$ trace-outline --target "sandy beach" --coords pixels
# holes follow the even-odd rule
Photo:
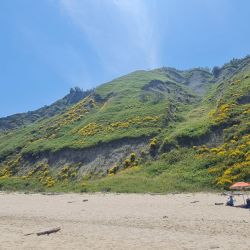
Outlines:
[[[228,207],[214,204],[226,201],[226,197],[219,194],[208,194],[204,193],[190,194],[175,194],[161,195],[139,194],[68,194],[52,195],[9,193],[0,193],[0,250],[11,249],[87,249],[250,249],[250,209]],[[25,237],[25,234],[41,232],[56,227],[62,228],[59,232],[48,235],[38,236],[34,233]],[[242,204],[242,197],[236,197],[238,204]]]

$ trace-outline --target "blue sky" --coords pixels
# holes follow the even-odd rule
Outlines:
[[[71,87],[78,86],[84,89],[88,89],[138,69],[150,69],[163,66],[169,66],[184,69],[200,66],[208,66],[221,65],[234,57],[242,57],[250,53],[250,32],[249,28],[250,20],[250,1],[246,0],[42,0],[38,1],[30,0],[1,0],[0,5],[0,30],[1,34],[0,45],[0,116],[4,116],[35,109],[50,103],[66,95]]]

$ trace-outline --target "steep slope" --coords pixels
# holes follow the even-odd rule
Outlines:
[[[88,190],[92,191],[103,190],[130,192],[142,192],[146,191],[159,192],[174,190],[200,190],[204,188],[221,187],[226,187],[236,180],[250,181],[249,156],[249,123],[250,67],[249,57],[239,60],[234,60],[220,68],[216,68],[213,72],[201,68],[184,71],[168,68],[163,68],[150,71],[137,71],[100,86],[79,102],[53,117],[46,118],[16,130],[0,133],[0,176],[3,185],[9,185],[9,180],[19,181],[28,185],[33,181],[37,182],[36,187],[52,189],[63,185],[67,189]],[[9,178],[18,175],[17,179]]]
[[[138,156],[139,164],[121,171],[112,176],[98,180],[84,181],[86,189],[91,191],[104,190],[109,190],[119,192],[159,192],[174,191],[178,190],[183,191],[195,191],[204,189],[219,188],[226,188],[236,181],[250,181],[250,80],[250,70],[246,69],[234,74],[233,77],[216,84],[207,92],[199,103],[190,108],[185,107],[178,115],[179,118],[171,122],[166,129],[161,132],[154,140],[157,152],[155,157],[150,157],[147,155],[142,157]],[[151,143],[149,146],[149,153],[151,148]]]
[[[61,167],[66,164],[73,164],[78,165],[80,173],[98,170],[103,173],[117,161],[120,161],[130,153],[131,149],[126,152],[125,148],[130,148],[132,143],[136,144],[135,150],[139,150],[149,139],[155,135],[160,133],[161,129],[171,121],[175,119],[175,114],[178,109],[185,104],[190,105],[196,101],[196,97],[193,93],[183,86],[171,81],[164,75],[151,72],[138,71],[101,86],[93,93],[67,110],[62,114],[27,127],[14,132],[10,132],[1,137],[0,148],[0,154],[4,163],[9,166],[13,158],[20,157],[18,164],[22,168],[15,166],[8,169],[11,174],[22,173],[26,171],[32,166],[41,162],[45,162],[53,166]],[[92,155],[85,153],[81,149],[92,148],[103,143],[99,154],[95,153],[99,150],[92,149]],[[122,152],[117,152],[117,157],[111,155],[115,149]],[[104,150],[110,148],[108,152]]]
[[[212,73],[209,69],[199,68],[183,71],[172,68],[165,67],[165,68],[158,69],[154,70],[157,72],[161,72],[165,74],[171,79],[174,81],[179,83],[185,85],[191,89],[196,93],[201,95],[204,94],[211,84],[215,83],[215,81],[214,77]]]

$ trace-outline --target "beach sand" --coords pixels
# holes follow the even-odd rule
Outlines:
[[[244,249],[250,249],[250,209],[230,207],[223,205],[215,205],[215,203],[225,202],[227,197],[222,195],[209,193],[156,195],[144,194],[71,194],[49,195],[35,194],[7,193],[1,192],[0,197],[0,249],[23,249],[27,250],[40,249],[145,249]],[[48,235],[39,236],[35,234],[24,236],[25,234],[38,232],[57,227],[62,228],[59,232]],[[243,202],[242,197],[236,197],[238,204]]]

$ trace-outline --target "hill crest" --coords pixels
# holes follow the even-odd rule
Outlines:
[[[173,189],[186,190],[219,187],[226,187],[236,180],[250,181],[249,156],[249,139],[250,57],[239,60],[233,60],[228,64],[210,71],[206,69],[193,69],[189,71],[179,71],[171,68],[165,68],[148,71],[137,71],[104,84],[89,92],[80,92],[80,100],[74,104],[74,98],[66,108],[52,116],[6,132],[0,132],[0,179],[17,178],[26,181],[33,181],[45,188],[57,187],[63,184],[80,186],[83,182],[86,190],[101,190],[106,188],[115,191],[168,191]]]

